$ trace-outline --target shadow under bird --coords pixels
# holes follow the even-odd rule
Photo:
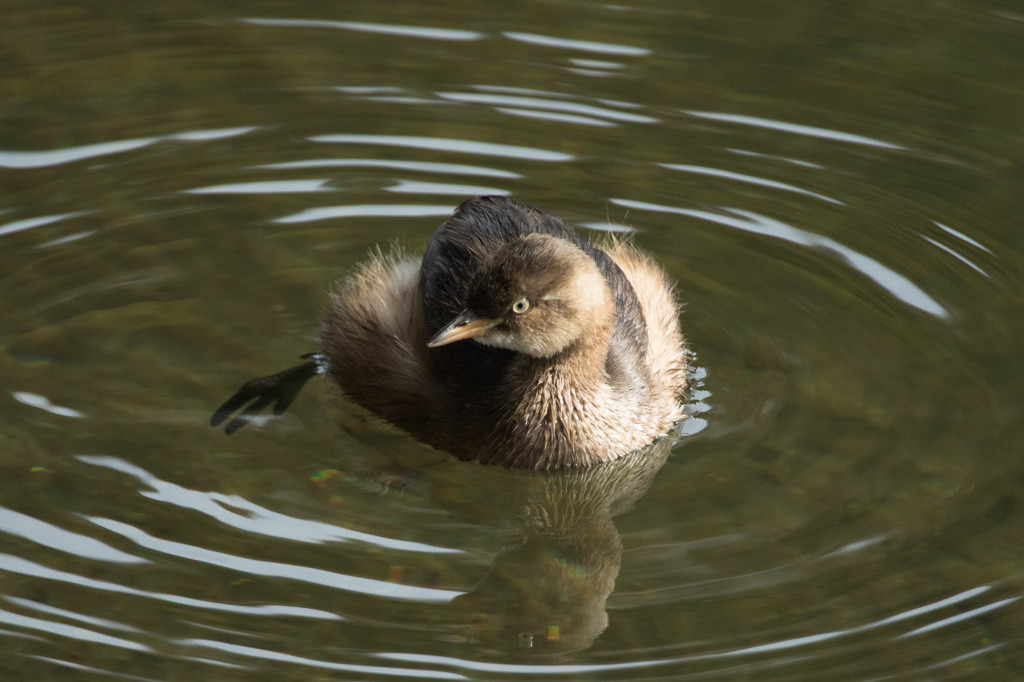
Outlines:
[[[651,257],[630,244],[613,240],[599,248],[583,239],[557,217],[518,200],[494,195],[467,200],[436,230],[421,260],[405,256],[400,249],[374,255],[338,284],[324,313],[320,352],[308,355],[306,364],[248,382],[211,417],[214,427],[248,404],[226,427],[228,434],[240,429],[260,410],[273,403],[275,414],[285,411],[308,379],[319,373],[331,375],[346,395],[372,412],[435,447],[463,459],[537,470],[607,462],[647,445],[683,418],[682,402],[686,385],[686,356],[672,284]]]

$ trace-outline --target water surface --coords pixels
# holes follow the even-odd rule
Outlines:
[[[0,35],[0,346],[0,477],[0,669],[13,679],[646,679],[1015,679],[1024,668],[1021,319],[1024,13],[1004,1],[895,6],[890,3],[677,3],[656,1],[627,5],[537,1],[504,10],[475,3],[279,3],[63,4],[10,8]],[[677,279],[696,370],[690,421],[647,452],[595,470],[542,476],[457,462],[377,423],[324,381],[312,382],[290,411],[229,437],[205,425],[212,410],[246,379],[289,366],[316,346],[318,315],[331,285],[377,245],[396,241],[415,251],[460,201],[476,194],[509,194],[558,214],[591,236],[627,231]]]

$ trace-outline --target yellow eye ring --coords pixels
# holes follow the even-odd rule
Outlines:
[[[523,297],[513,303],[511,310],[514,313],[518,314],[522,314],[526,312],[530,309],[531,305],[529,298]]]

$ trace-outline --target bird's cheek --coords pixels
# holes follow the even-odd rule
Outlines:
[[[505,328],[497,327],[476,338],[475,340],[485,345],[517,350],[516,345],[516,336],[512,334]]]

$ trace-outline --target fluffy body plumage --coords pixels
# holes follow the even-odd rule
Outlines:
[[[422,440],[459,457],[512,467],[543,469],[609,461],[641,447],[668,431],[683,415],[681,403],[687,381],[684,345],[671,284],[651,258],[631,245],[614,241],[602,251],[584,240],[558,218],[522,202],[502,197],[482,197],[466,201],[434,234],[422,260],[407,257],[398,250],[374,256],[338,285],[325,312],[321,341],[328,372],[353,400]]]

